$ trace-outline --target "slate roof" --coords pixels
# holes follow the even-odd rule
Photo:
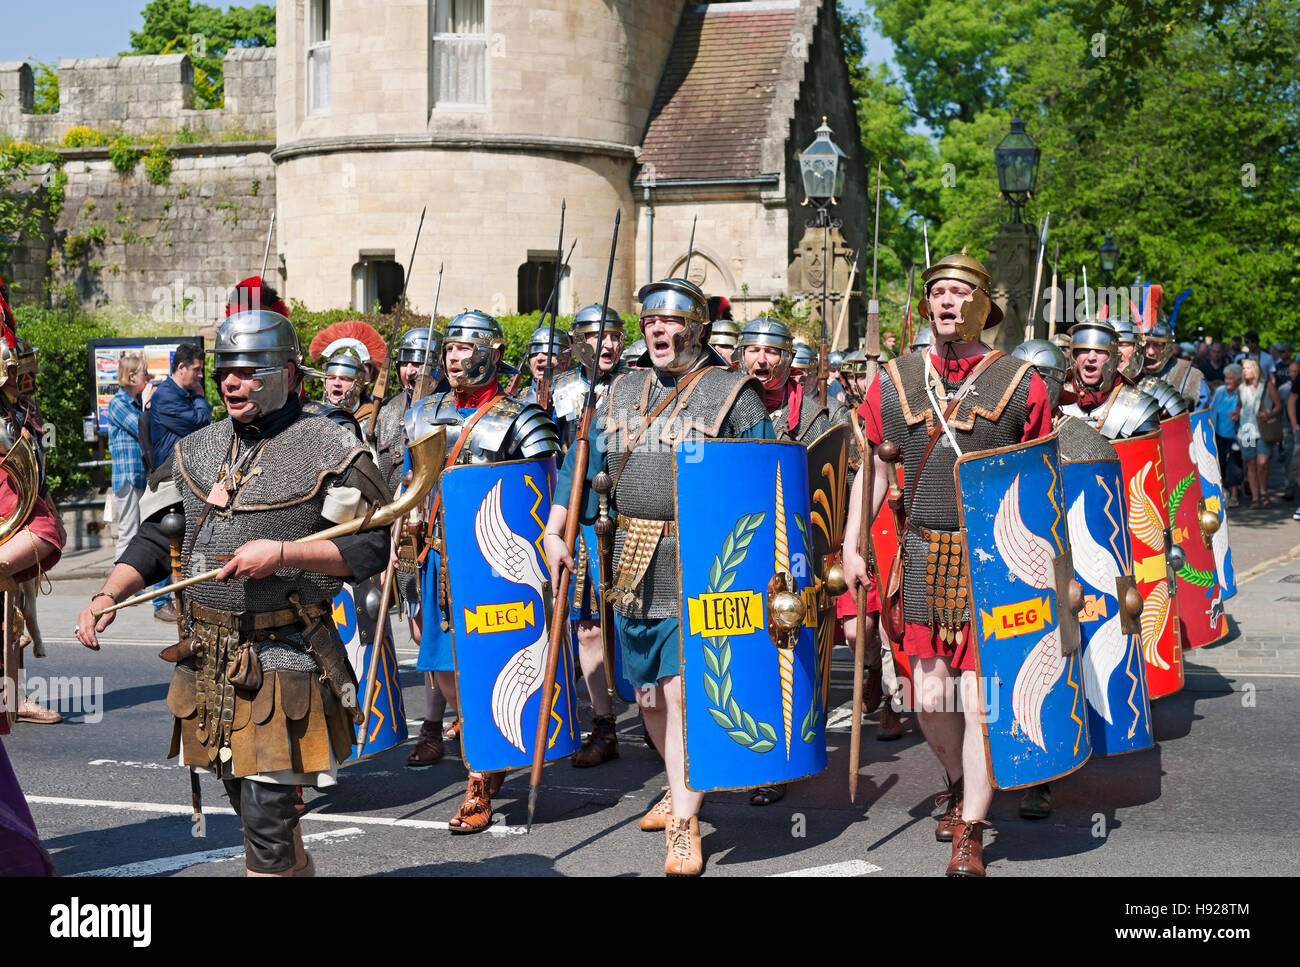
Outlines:
[[[777,173],[761,171],[762,144],[766,135],[783,63],[791,49],[799,0],[761,0],[749,3],[716,3],[688,7],[683,13],[653,105],[642,147],[642,173],[650,163],[657,182],[680,179],[742,179]]]

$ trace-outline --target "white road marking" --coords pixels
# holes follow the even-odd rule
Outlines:
[[[99,869],[70,875],[74,877],[139,877],[156,876],[185,869],[197,865],[244,857],[243,846],[212,849]],[[321,844],[343,841],[362,835],[364,831],[357,827],[350,827],[338,830],[329,830],[302,836],[304,843],[316,843]]]
[[[799,870],[790,871],[769,875],[773,877],[856,877],[880,871],[882,868],[874,864],[860,860],[851,860],[828,865]]]
[[[29,804],[78,806],[174,815],[192,815],[192,807],[173,804],[80,799],[74,798],[30,795],[26,797]],[[303,821],[313,821],[435,830],[449,830],[449,825],[445,822],[388,817],[335,814],[318,811],[308,811],[301,817]],[[524,835],[527,831],[525,827],[508,826],[501,822],[498,814],[493,825],[488,831],[492,836]],[[233,809],[226,807],[204,807],[204,815],[234,815]]]

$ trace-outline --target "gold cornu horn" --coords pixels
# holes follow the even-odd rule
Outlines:
[[[446,450],[446,428],[439,425],[408,446],[412,466],[410,483],[395,500],[381,507],[368,519],[359,517],[296,540],[291,543],[306,543],[332,539],[356,533],[363,529],[371,530],[389,526],[421,503],[435,488],[444,465]],[[213,579],[220,573],[220,568],[196,575],[91,613],[95,618]]]
[[[30,512],[38,495],[39,483],[39,469],[33,444],[28,433],[25,429],[0,463],[0,474],[7,474],[17,497],[16,506],[9,517],[0,521],[0,544],[4,544],[25,526]]]

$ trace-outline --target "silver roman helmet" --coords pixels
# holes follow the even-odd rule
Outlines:
[[[557,356],[567,353],[568,335],[565,331],[557,327],[549,326],[539,326],[532,333],[527,344],[525,356],[530,358],[535,355],[548,353],[552,344],[552,332],[554,341],[555,352]]]
[[[1157,345],[1158,354],[1155,360],[1146,359],[1146,372],[1159,373],[1173,357],[1176,347],[1173,341],[1173,334],[1168,322],[1161,320],[1155,322],[1150,330],[1144,333],[1145,342]]]
[[[477,387],[485,385],[496,378],[498,372],[512,374],[516,371],[498,359],[497,353],[504,347],[504,334],[499,322],[493,317],[479,310],[468,310],[449,320],[442,346],[451,343],[469,344],[474,349],[464,365],[464,376],[468,387]]]
[[[637,294],[641,303],[640,318],[643,337],[647,319],[654,317],[670,317],[681,321],[686,328],[673,336],[673,359],[666,368],[670,372],[681,372],[693,365],[706,345],[710,326],[707,300],[698,286],[685,279],[670,278],[644,285]],[[710,354],[719,365],[722,361],[714,352]],[[644,365],[653,365],[648,359]]]
[[[353,380],[352,386],[338,399],[329,400],[335,404],[354,411],[359,403],[361,393],[366,384],[368,375],[364,360],[353,348],[343,348],[331,355],[326,362],[324,369],[324,377],[337,376]]]
[[[813,370],[818,366],[818,358],[817,351],[807,344],[799,342],[794,344],[794,356],[791,368],[802,370],[806,372]]]
[[[571,346],[572,354],[586,370],[592,370],[595,366],[595,361],[599,350],[588,343],[585,337],[590,334],[598,334],[601,327],[602,305],[595,303],[584,307],[575,314],[570,330]],[[618,354],[621,358],[626,341],[625,325],[620,315],[611,307],[606,310],[605,319],[605,333],[615,333],[619,339]]]
[[[828,354],[828,369],[832,371],[841,369],[845,357],[845,353],[841,351],[833,351]]]
[[[625,365],[636,365],[639,358],[647,352],[645,340],[639,339],[630,345],[623,353],[620,361]]]
[[[410,362],[424,365],[429,347],[429,331],[427,327],[416,327],[404,333],[398,346],[397,357],[398,364]],[[434,329],[434,345],[433,349],[435,358],[441,354],[442,333]]]
[[[740,337],[741,328],[733,319],[719,319],[714,321],[708,343],[713,346],[719,346],[735,348]]]
[[[778,350],[780,354],[778,361],[770,369],[764,382],[765,388],[774,390],[784,385],[794,364],[795,348],[792,332],[784,322],[770,317],[760,317],[747,323],[742,329],[737,343],[738,363],[741,370],[751,375],[755,375],[748,362],[746,350],[750,347],[769,347]]]
[[[908,347],[909,352],[927,351],[933,342],[933,330],[928,326],[919,328],[914,334],[913,338]]]
[[[1120,361],[1118,335],[1112,325],[1106,320],[1094,319],[1077,323],[1069,329],[1071,358],[1070,369],[1077,387],[1083,386],[1073,359],[1075,353],[1082,350],[1098,350],[1107,353],[1107,360],[1102,366],[1102,376],[1099,388],[1103,390],[1111,388]]]
[[[1032,339],[1022,343],[1013,350],[1011,356],[1030,362],[1045,382],[1053,408],[1057,407],[1067,377],[1068,365],[1064,354],[1057,346],[1046,340]]]
[[[214,371],[235,368],[251,368],[258,384],[248,395],[249,402],[255,406],[259,416],[269,415],[284,406],[290,392],[296,389],[301,378],[302,352],[297,332],[286,317],[270,310],[260,309],[235,313],[226,318],[217,331],[214,347],[206,351],[214,356]],[[287,369],[291,361],[298,371],[291,383]]]
[[[1143,365],[1144,337],[1139,326],[1130,318],[1115,318],[1111,323],[1117,334],[1118,345],[1122,347],[1128,345],[1134,346],[1127,361],[1121,363],[1118,370],[1122,376],[1130,380],[1136,379],[1141,372]]]

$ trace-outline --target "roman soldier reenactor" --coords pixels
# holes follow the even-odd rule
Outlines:
[[[358,582],[383,570],[389,557],[388,527],[305,543],[297,542],[342,522],[367,520],[391,496],[368,451],[351,432],[324,418],[304,416],[298,395],[304,369],[298,337],[288,318],[265,309],[232,313],[217,331],[214,373],[229,416],[180,440],[169,462],[182,513],[150,516],[78,619],[77,637],[91,649],[116,615],[104,610],[162,578],[199,575],[217,567],[216,579],[198,582],[184,591],[182,637],[162,657],[177,662],[167,700],[175,719],[170,753],[192,768],[219,776],[244,829],[246,865],[249,876],[306,876],[315,869],[298,830],[302,786],[332,786],[338,766],[352,751],[353,725],[360,717],[355,681],[331,614],[331,602],[345,580]]]
[[[730,371],[706,342],[709,320],[706,298],[696,285],[683,279],[669,279],[646,285],[639,291],[641,327],[647,349],[633,368],[618,376],[593,416],[589,436],[591,450],[583,487],[583,521],[596,521],[598,497],[591,484],[602,470],[612,481],[609,515],[618,522],[614,543],[614,602],[626,676],[638,692],[648,730],[665,760],[670,791],[641,819],[642,830],[666,830],[666,874],[697,875],[704,869],[697,818],[703,795],[686,787],[683,733],[683,687],[678,637],[682,619],[677,587],[678,558],[674,500],[671,486],[676,446],[705,438],[765,439],[773,436],[760,386],[752,378]],[[565,502],[554,502],[546,529],[546,551],[552,574],[576,567],[562,536],[569,511]],[[574,469],[567,460],[556,484],[556,495],[569,495]]]
[[[970,610],[965,601],[966,578],[925,565],[944,547],[961,546],[964,539],[954,496],[954,468],[960,455],[1037,439],[1051,431],[1051,407],[1046,387],[1027,362],[1008,358],[981,343],[981,330],[1000,323],[1003,313],[992,299],[990,276],[981,264],[964,252],[942,259],[923,272],[924,292],[919,311],[933,329],[933,343],[927,352],[913,352],[885,364],[860,410],[868,440],[878,448],[887,441],[898,448],[903,462],[907,524],[902,592],[905,617],[902,648],[912,663],[919,723],[948,775],[948,789],[939,801],[947,805],[935,838],[953,842],[949,876],[983,876],[982,837],[993,792],[984,741]],[[867,581],[866,564],[857,549],[864,473],[855,479],[843,548],[845,574],[851,592]],[[880,509],[892,469],[877,450],[870,518]],[[963,712],[942,708],[942,695],[950,694],[960,679]],[[965,568],[966,554],[944,554]]]

